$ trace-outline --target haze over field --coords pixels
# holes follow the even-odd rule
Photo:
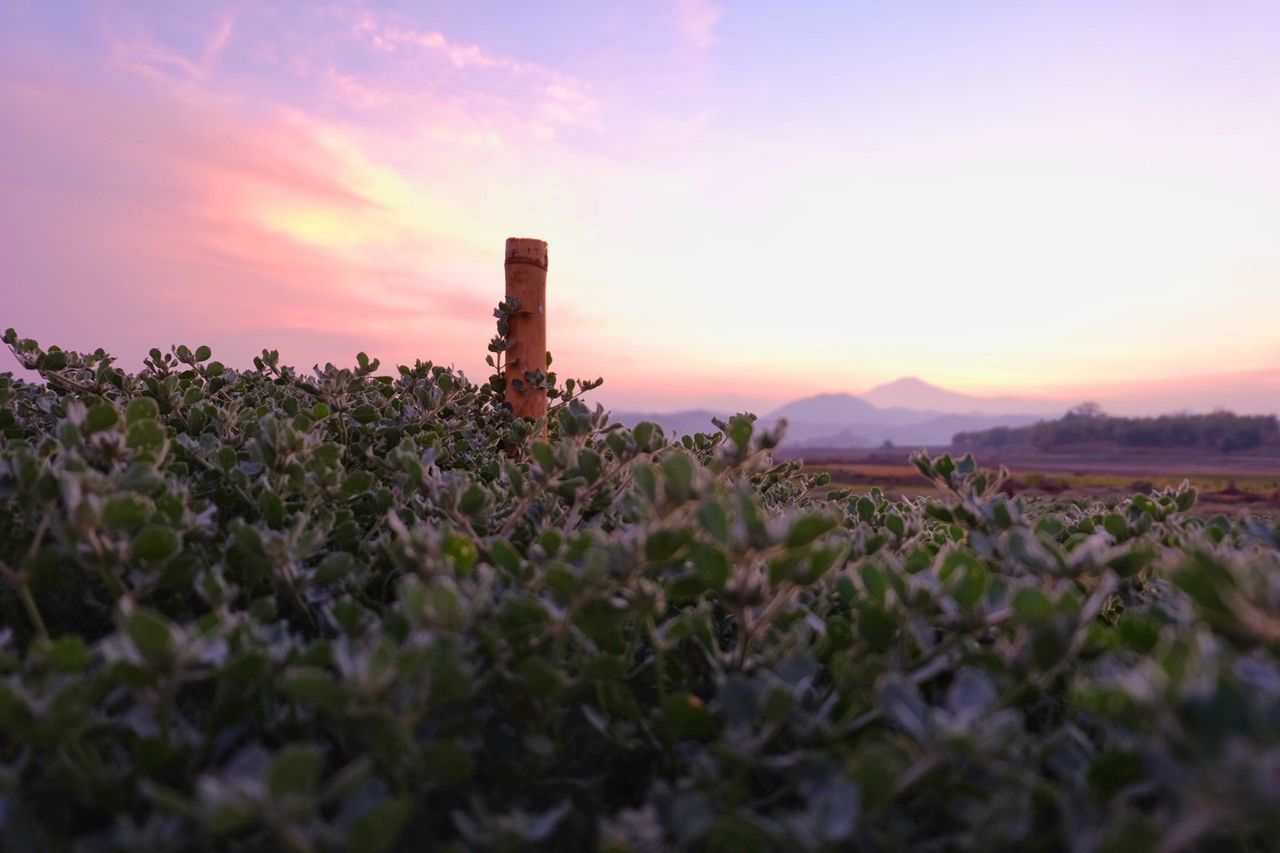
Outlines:
[[[1280,6],[1275,3],[824,3],[822,8],[691,0],[639,4],[438,2],[204,3],[0,0],[0,327],[72,348],[106,347],[135,367],[151,345],[209,344],[225,362],[243,365],[264,346],[302,367],[367,351],[389,363],[421,357],[458,365],[478,379],[501,285],[504,237],[538,236],[550,241],[550,342],[561,375],[605,376],[598,400],[619,410],[772,410],[811,394],[858,394],[876,407],[1029,416],[1095,398],[1114,413],[1280,409],[1280,157]]]

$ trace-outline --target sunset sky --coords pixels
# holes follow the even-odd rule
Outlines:
[[[760,410],[808,393],[860,390],[908,374],[966,393],[1101,399],[1115,411],[1219,406],[1280,411],[1280,1],[1226,2],[650,2],[69,2],[0,0],[0,326],[67,348],[106,348],[135,368],[151,345],[206,344],[233,366],[270,346],[291,364],[350,363],[361,349],[390,363],[428,357],[482,379],[506,236],[538,236],[550,242],[549,339],[560,374],[606,377],[596,399],[616,408],[748,407]]]

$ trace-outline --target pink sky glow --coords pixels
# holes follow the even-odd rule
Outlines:
[[[606,377],[596,399],[615,408],[767,408],[807,393],[861,390],[909,374],[965,393],[1099,399],[1116,412],[1212,407],[1280,411],[1280,14],[1274,2],[1020,5],[832,4],[832,8],[688,0],[627,4],[372,3],[72,2],[0,1],[0,325],[64,348],[106,348],[136,366],[150,346],[209,344],[224,362],[242,366],[266,346],[292,364],[351,363],[362,349],[390,364],[421,358],[458,366],[478,380],[501,288],[504,238],[536,235],[550,241],[549,337],[560,374]]]

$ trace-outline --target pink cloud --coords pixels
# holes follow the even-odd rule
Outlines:
[[[497,297],[440,282],[438,262],[456,265],[462,256],[447,234],[412,233],[416,253],[429,252],[437,263],[415,264],[397,251],[367,251],[360,245],[331,245],[272,225],[273,210],[315,213],[373,234],[396,216],[375,197],[380,191],[357,161],[326,137],[326,127],[288,115],[256,116],[232,102],[185,86],[157,87],[149,93],[47,80],[29,84],[0,83],[0,97],[13,108],[0,117],[0,131],[9,142],[11,154],[0,166],[7,226],[0,236],[0,252],[14,285],[4,300],[5,323],[46,341],[89,350],[101,345],[136,363],[148,346],[199,340],[240,364],[286,331],[295,349],[287,358],[300,364],[350,360],[352,341],[391,360],[430,356],[477,369],[491,328],[490,310]]]
[[[557,70],[537,63],[491,52],[475,44],[466,44],[451,40],[441,32],[385,24],[366,9],[351,28],[354,34],[384,52],[416,52],[445,60],[454,70],[468,72],[495,72],[516,80],[529,80],[533,83],[523,91],[522,95],[535,97],[538,104],[537,114],[548,123],[596,129],[600,126],[593,118],[597,105],[582,82]],[[341,83],[348,88],[357,80],[348,76]]]
[[[209,74],[202,65],[191,60],[180,52],[149,40],[117,41],[113,46],[113,58],[116,65],[135,74],[156,79],[168,79],[176,76],[199,80],[206,80]]]
[[[726,8],[712,0],[674,0],[673,19],[676,30],[683,40],[693,46],[700,48],[709,47],[715,40],[714,31],[726,14]]]
[[[239,13],[235,10],[231,10],[223,15],[217,27],[211,35],[206,46],[202,59],[202,65],[209,67],[215,62],[232,37]]]

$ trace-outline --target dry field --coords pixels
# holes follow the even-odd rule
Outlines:
[[[1249,511],[1255,514],[1280,516],[1280,455],[1256,454],[1248,457],[1207,453],[1155,453],[1145,449],[1135,452],[1114,448],[1066,453],[979,454],[980,464],[993,467],[1002,464],[1010,469],[1009,490],[1016,494],[1057,496],[1067,498],[1111,498],[1173,486],[1187,479],[1201,491],[1197,510],[1205,513]],[[865,488],[878,486],[892,496],[916,497],[936,494],[935,488],[921,477],[907,460],[907,450],[807,450],[791,455],[802,458],[809,473],[829,472],[834,486]],[[937,453],[947,448],[930,448]]]

